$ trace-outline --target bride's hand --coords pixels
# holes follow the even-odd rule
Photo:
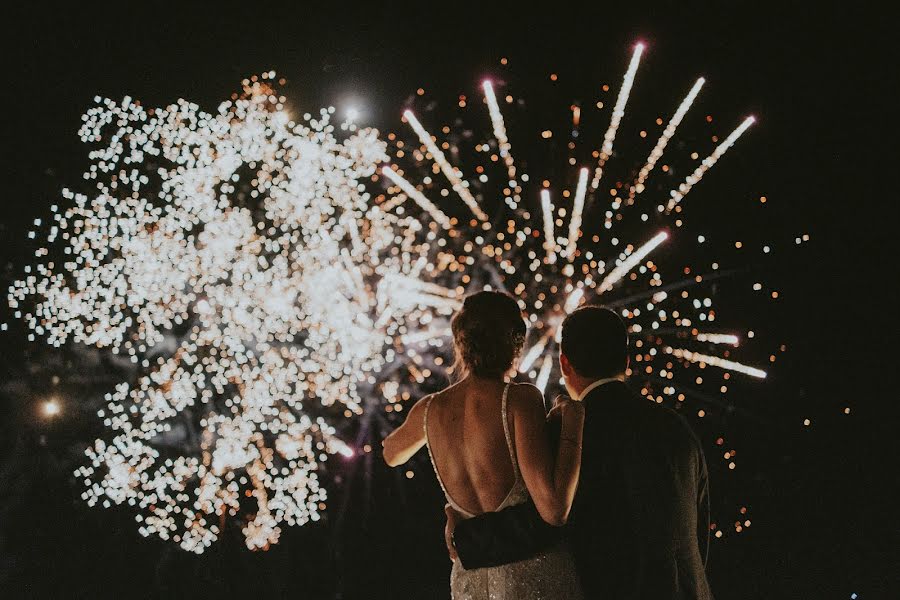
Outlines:
[[[558,419],[563,420],[574,419],[578,420],[584,416],[584,406],[582,402],[574,400],[564,394],[556,397],[553,407],[548,415],[548,420],[552,421]]]

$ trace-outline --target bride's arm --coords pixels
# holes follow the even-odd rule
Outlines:
[[[427,397],[418,401],[409,412],[403,424],[392,432],[382,443],[384,460],[389,466],[394,467],[405,463],[425,444],[424,423],[424,415]]]
[[[515,446],[522,475],[531,496],[542,518],[549,524],[561,525],[566,522],[576,491],[581,463],[581,450],[584,408],[579,402],[568,401],[561,408],[562,425],[559,445],[555,454],[548,443],[543,399],[540,391],[532,386],[517,386],[520,396],[513,409]]]

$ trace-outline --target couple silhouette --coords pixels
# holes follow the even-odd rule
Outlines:
[[[453,564],[450,581],[453,600],[506,599],[712,599],[705,573],[709,531],[708,475],[700,442],[681,416],[632,392],[625,381],[629,355],[627,327],[613,311],[597,306],[583,306],[567,316],[560,327],[559,364],[569,396],[561,396],[547,415],[542,392],[531,384],[505,382],[525,342],[526,326],[516,301],[505,293],[485,291],[468,296],[452,321],[457,381],[444,390],[420,399],[409,412],[405,422],[383,441],[384,458],[391,467],[403,464],[425,445],[447,500],[445,537]]]

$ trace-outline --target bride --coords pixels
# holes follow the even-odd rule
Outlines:
[[[581,403],[564,399],[552,413],[562,419],[559,449],[550,448],[542,393],[533,385],[504,382],[523,346],[526,329],[519,308],[511,295],[487,291],[468,296],[452,323],[458,382],[441,391],[418,401],[409,412],[405,422],[384,440],[384,458],[391,467],[407,462],[423,445],[427,445],[436,476],[449,505],[462,519],[528,502],[530,496],[542,518],[550,525],[565,524],[576,489],[581,461],[581,444],[584,410]],[[563,542],[534,557],[507,565],[467,570],[455,557],[450,580],[453,600],[540,598],[545,600],[582,598],[572,556]]]

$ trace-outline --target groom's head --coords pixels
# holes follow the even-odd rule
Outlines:
[[[628,366],[628,336],[626,326],[619,316],[611,310],[598,306],[588,305],[577,309],[566,317],[562,324],[560,351],[560,363],[568,392],[574,396],[580,394],[583,389],[598,379],[623,376]]]

